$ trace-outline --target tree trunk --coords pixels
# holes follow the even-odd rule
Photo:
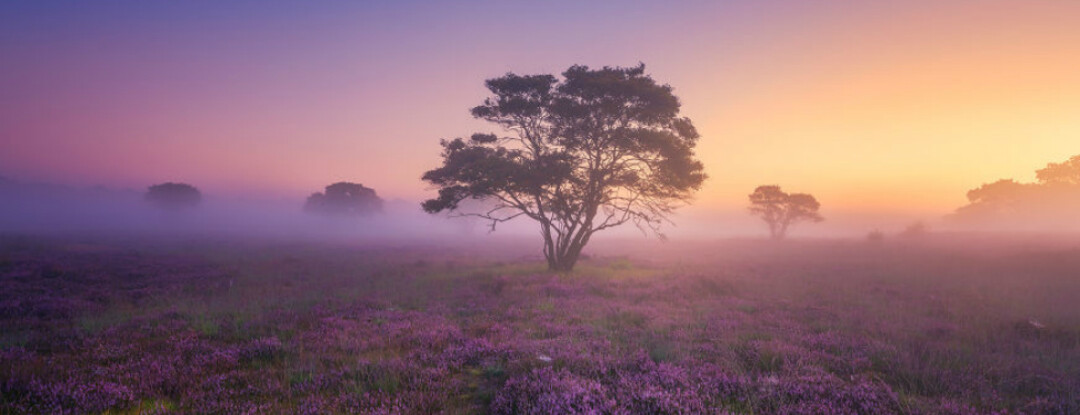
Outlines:
[[[781,240],[785,238],[790,222],[786,221],[782,223],[777,236],[775,239],[777,240]]]
[[[545,249],[545,257],[547,260],[549,270],[555,272],[568,272],[572,271],[577,262],[584,247],[584,243],[578,244],[571,244],[563,249]]]
[[[550,226],[542,226],[542,232],[545,240],[544,253],[548,263],[549,270],[556,272],[571,272],[594,231],[592,225],[597,209],[596,204],[586,212],[586,218],[573,234],[563,237],[556,237],[552,235]]]
[[[775,221],[768,221],[769,228],[770,234],[770,239],[775,241],[783,238],[783,232],[780,227],[780,224]]]
[[[779,241],[784,239],[786,234],[786,231],[782,229],[778,229],[772,233],[771,238],[774,241]]]

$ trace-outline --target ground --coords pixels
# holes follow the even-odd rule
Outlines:
[[[987,243],[979,238],[944,241],[812,241],[776,243],[757,241],[598,243],[572,274],[550,274],[529,244],[386,243],[197,239],[5,236],[0,243],[0,413],[392,413],[499,414],[624,413],[841,414],[918,413],[1080,413],[1080,243]]]

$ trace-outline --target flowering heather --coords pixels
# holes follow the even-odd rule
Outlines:
[[[1001,251],[989,256],[935,247],[813,243],[778,246],[727,242],[635,256],[636,262],[604,255],[585,260],[573,275],[544,273],[545,264],[498,251],[479,253],[462,248],[388,248],[340,245],[298,246],[210,241],[203,244],[111,242],[86,243],[6,238],[0,245],[0,413],[83,414],[164,413],[565,414],[1080,414],[1080,311],[1073,302],[1080,293],[1080,259],[1071,250]]]

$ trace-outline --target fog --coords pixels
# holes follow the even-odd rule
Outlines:
[[[295,238],[415,240],[478,235],[486,232],[480,224],[469,220],[452,220],[423,213],[416,202],[394,200],[386,202],[383,213],[361,218],[327,217],[305,213],[302,209],[303,200],[233,197],[217,195],[205,195],[196,207],[181,209],[162,209],[145,202],[144,191],[110,189],[102,187],[82,188],[48,184],[14,182],[9,180],[0,185],[0,231],[7,233],[36,234],[107,234],[130,235]]]
[[[39,235],[82,234],[149,236],[188,236],[382,242],[451,242],[455,243],[537,239],[537,226],[532,220],[521,218],[499,224],[493,231],[488,222],[475,218],[424,213],[417,201],[395,199],[384,202],[383,212],[364,217],[329,217],[303,212],[303,199],[238,197],[227,195],[204,195],[199,205],[189,209],[163,210],[146,202],[143,190],[99,187],[75,187],[55,184],[23,182],[7,179],[0,183],[0,233]],[[925,232],[938,235],[955,234],[982,234],[1030,239],[1035,235],[1068,236],[1080,229],[1076,199],[1062,196],[1054,199],[1059,205],[1019,208],[1015,203],[1005,208],[992,209],[986,206],[966,207],[954,213],[934,215],[899,212],[872,212],[823,208],[824,222],[818,223],[800,223],[793,225],[788,239],[841,239],[864,240],[870,232],[879,231],[888,239],[898,237],[914,224],[921,223]],[[694,241],[724,239],[765,239],[767,235],[765,224],[742,209],[713,209],[690,205],[676,212],[661,229],[663,238],[628,224],[596,234],[595,242],[632,240],[652,246],[647,241]]]

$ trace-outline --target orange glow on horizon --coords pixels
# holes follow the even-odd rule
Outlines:
[[[643,60],[654,79],[672,85],[703,136],[697,151],[711,177],[694,202],[697,210],[741,210],[755,185],[778,184],[788,191],[813,193],[827,209],[945,214],[964,203],[967,190],[1003,177],[1029,181],[1035,169],[1080,153],[1080,25],[1080,2],[960,1],[874,3],[769,1],[746,4],[690,4],[611,11],[587,8],[572,16],[525,4],[501,8],[439,6],[429,10],[359,8],[203,25],[179,21],[175,30],[220,37],[221,42],[187,44],[173,32],[113,33],[101,28],[126,22],[90,22],[86,33],[53,34],[49,42],[0,45],[2,53],[21,57],[1,69],[18,99],[0,119],[4,151],[0,156],[0,175],[81,184],[139,188],[165,180],[189,181],[212,194],[258,194],[299,199],[334,181],[351,180],[373,187],[384,197],[414,201],[431,196],[418,177],[438,163],[438,139],[494,129],[469,117],[467,110],[484,99],[483,80],[506,72],[555,74],[572,64],[631,65]],[[507,22],[501,14],[537,16],[535,21]],[[554,22],[566,30],[551,35]],[[511,34],[492,38],[489,30]]]

